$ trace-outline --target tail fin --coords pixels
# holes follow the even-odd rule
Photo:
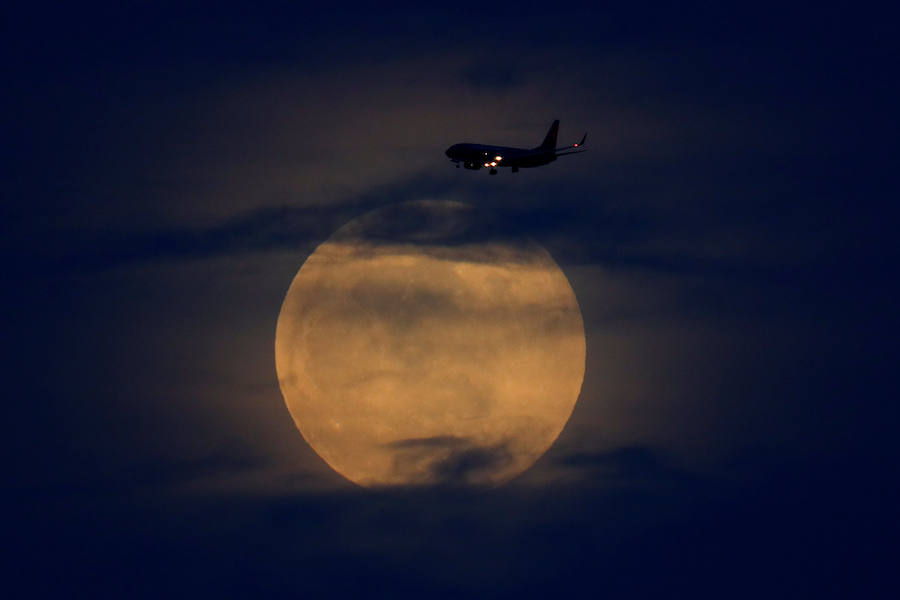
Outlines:
[[[544,150],[556,150],[557,137],[559,126],[559,120],[554,120],[539,149]]]

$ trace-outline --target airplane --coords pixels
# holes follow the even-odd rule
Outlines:
[[[535,148],[529,149],[468,143],[455,144],[448,148],[445,153],[458,169],[461,163],[465,169],[477,170],[483,167],[488,168],[491,175],[497,175],[497,167],[511,167],[513,173],[518,172],[519,168],[528,168],[542,166],[554,161],[560,156],[577,153],[584,152],[581,148],[584,144],[586,139],[586,133],[578,143],[562,148],[556,148],[559,120],[555,120],[552,124],[542,143]]]

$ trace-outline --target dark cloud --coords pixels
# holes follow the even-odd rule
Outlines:
[[[21,268],[33,273],[36,266],[64,272],[92,271],[132,264],[158,261],[196,259],[252,252],[283,249],[308,251],[358,214],[395,200],[417,199],[428,190],[428,182],[418,179],[403,185],[377,190],[346,205],[314,207],[296,207],[282,206],[262,208],[239,215],[207,228],[172,228],[153,231],[127,231],[61,232],[56,239],[38,249],[23,246],[10,248],[11,252],[23,252],[25,261]]]
[[[424,471],[428,474],[423,480],[423,484],[445,486],[458,486],[476,484],[481,481],[490,481],[492,472],[504,470],[513,461],[513,457],[505,443],[488,446],[481,446],[466,438],[451,436],[432,436],[434,437],[399,440],[390,444],[391,448],[395,450],[394,469],[400,473],[408,473],[412,471]]]
[[[446,435],[448,436],[435,436],[424,438],[413,438],[392,442],[389,446],[393,448],[403,449],[410,448],[414,449],[423,448],[455,448],[467,443],[466,438]]]
[[[509,487],[493,490],[454,488],[332,491],[324,494],[241,495],[184,498],[177,503],[141,502],[122,505],[113,495],[59,507],[56,513],[44,513],[53,503],[38,503],[14,528],[18,559],[47,551],[34,543],[52,528],[59,551],[72,553],[53,570],[58,577],[34,579],[35,590],[49,593],[78,582],[83,592],[100,593],[124,589],[141,598],[176,592],[315,593],[351,594],[373,589],[400,596],[480,593],[487,597],[536,596],[563,592],[587,594],[601,586],[606,593],[648,597],[674,591],[715,598],[726,588],[733,597],[755,597],[776,585],[779,591],[800,589],[827,596],[852,588],[877,592],[890,573],[889,530],[876,534],[874,515],[883,514],[892,500],[888,495],[870,502],[870,513],[842,512],[849,498],[867,491],[843,464],[835,466],[848,488],[834,488],[830,477],[808,464],[789,465],[773,456],[785,468],[780,476],[765,475],[696,485],[687,477],[677,486],[645,485],[658,480],[633,456],[657,451],[615,448],[608,454],[623,467],[624,485]],[[458,444],[458,440],[410,440],[423,446]],[[85,570],[101,563],[107,569],[102,576]],[[36,574],[34,562],[23,574]]]
[[[432,463],[430,470],[439,482],[452,484],[469,481],[476,477],[480,477],[483,472],[505,467],[513,458],[504,445],[490,447],[469,447],[462,450],[454,449],[447,458]]]
[[[656,478],[669,470],[652,449],[644,447],[627,447],[608,452],[581,452],[562,457],[559,461],[561,465],[582,469],[604,472],[613,477],[620,477],[644,479]]]
[[[93,270],[146,262],[207,258],[253,252],[285,250],[308,252],[352,220],[380,207],[379,212],[357,223],[367,229],[361,238],[346,230],[338,238],[369,243],[413,243],[423,248],[497,242],[513,248],[536,239],[545,243],[562,264],[600,264],[613,267],[721,277],[793,280],[812,269],[834,268],[820,260],[797,264],[794,259],[776,265],[770,256],[751,247],[745,252],[730,256],[703,256],[700,239],[674,252],[664,247],[644,250],[635,244],[668,237],[677,221],[663,224],[661,210],[638,207],[627,210],[599,200],[586,206],[580,201],[562,199],[573,196],[571,183],[557,182],[554,188],[538,189],[538,195],[562,198],[552,207],[518,204],[515,190],[497,190],[490,197],[468,184],[448,183],[445,178],[426,175],[384,187],[341,204],[318,207],[275,206],[254,210],[209,227],[188,229],[173,228],[147,232],[80,232],[77,236],[63,232],[41,248],[39,256],[25,256],[19,267],[34,272],[35,264],[56,270]],[[446,216],[400,205],[429,197],[450,198],[472,204],[465,211],[467,224],[450,231]],[[676,240],[685,240],[688,233],[707,234],[713,225],[688,225],[689,231],[679,232]],[[25,247],[13,248],[11,252],[36,250]],[[752,231],[737,234],[744,237],[755,235]]]
[[[226,474],[231,475],[262,469],[270,463],[267,458],[253,455],[252,448],[226,447],[213,454],[193,458],[171,459],[157,459],[130,465],[127,473],[117,475],[112,478],[116,483],[131,485],[138,487],[149,486],[165,486],[222,476]]]

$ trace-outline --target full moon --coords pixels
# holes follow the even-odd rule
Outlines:
[[[337,473],[362,486],[421,485],[496,485],[509,480],[530,467],[552,445],[570,417],[583,383],[586,340],[580,311],[569,281],[547,251],[533,241],[510,235],[509,226],[468,205],[452,202],[424,201],[387,206],[351,221],[318,247],[295,276],[282,305],[275,338],[276,371],[287,408],[304,439]]]

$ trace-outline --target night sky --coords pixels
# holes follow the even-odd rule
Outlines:
[[[9,11],[4,14],[0,233],[4,439],[4,583],[26,597],[169,596],[298,597],[888,597],[897,592],[897,341],[896,286],[897,120],[896,21],[865,8],[700,5],[599,7],[454,4],[432,11],[390,3],[369,9],[300,7],[299,3],[265,2],[244,6],[120,2],[109,8],[75,3]],[[477,488],[448,479],[432,486],[362,489],[330,469],[298,434],[279,389],[274,353],[276,320],[292,278],[313,250],[347,222],[382,206],[418,200],[464,201],[496,216],[507,239],[534,239],[552,255],[572,285],[584,319],[587,353],[582,394],[562,435],[534,467],[501,488]],[[514,174],[454,169],[443,150],[458,141],[536,147],[553,119],[560,119],[560,146],[587,136],[588,152]]]

